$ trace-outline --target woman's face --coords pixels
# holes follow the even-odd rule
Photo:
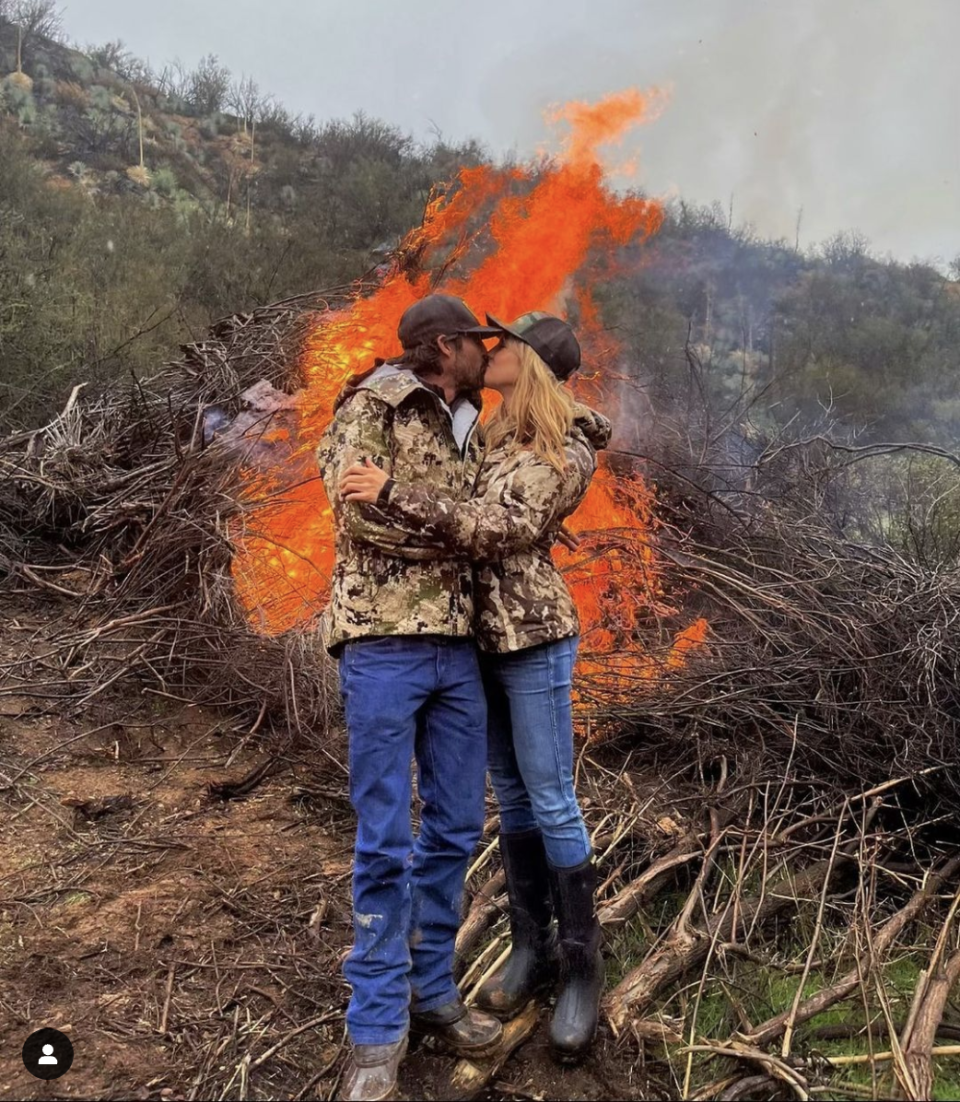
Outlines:
[[[500,341],[489,354],[488,362],[484,377],[484,387],[498,390],[515,386],[519,378],[521,367],[520,359],[516,352],[504,343]]]

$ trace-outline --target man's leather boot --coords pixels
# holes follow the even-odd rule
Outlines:
[[[371,1045],[356,1045],[352,1047],[351,1057],[344,1074],[339,1097],[342,1102],[385,1102],[396,1098],[398,1069],[407,1049],[407,1036],[392,1044]]]
[[[580,865],[570,868],[550,868],[551,880],[558,920],[561,976],[559,991],[550,1026],[550,1040],[556,1058],[565,1063],[574,1063],[583,1057],[591,1044],[597,1029],[604,970],[600,951],[601,933],[595,911],[594,898],[597,882],[596,869],[592,857]]]
[[[553,908],[551,903],[550,880],[541,831],[535,829],[517,833],[500,833],[500,844],[508,896],[511,937],[511,951],[506,961],[481,987],[476,998],[476,1005],[503,1020],[508,1020],[517,1014],[536,993],[551,985],[557,979],[558,963],[556,938],[552,925]]]
[[[410,1032],[433,1037],[439,1040],[456,1055],[471,1058],[487,1056],[496,1051],[502,1039],[503,1028],[500,1022],[483,1011],[467,1007],[459,997],[444,1005],[428,1012],[411,1013]]]

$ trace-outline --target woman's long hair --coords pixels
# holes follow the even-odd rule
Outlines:
[[[504,344],[519,356],[520,372],[508,409],[502,402],[485,426],[485,442],[488,450],[514,440],[519,447],[528,447],[560,472],[567,467],[564,445],[574,422],[574,399],[571,393],[561,385],[541,358],[530,346],[507,336]]]

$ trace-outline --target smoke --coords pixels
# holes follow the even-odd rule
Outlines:
[[[575,95],[589,99],[613,87],[658,85],[670,89],[670,101],[660,117],[633,139],[640,166],[636,181],[650,193],[704,203],[732,201],[735,222],[751,222],[762,235],[794,241],[801,209],[800,244],[808,247],[842,230],[859,229],[879,253],[947,260],[960,253],[960,72],[953,43],[960,41],[960,5],[953,0],[923,0],[911,6],[889,0],[842,4],[821,0],[792,5],[755,0],[714,0],[710,3],[633,5],[632,14],[617,2],[575,33],[556,20],[540,37],[513,45],[482,83],[480,100],[490,132],[502,135],[522,153],[544,137],[540,114],[549,104]]]

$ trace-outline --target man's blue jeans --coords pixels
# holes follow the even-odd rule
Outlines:
[[[408,1029],[410,1008],[428,1012],[458,997],[452,971],[455,939],[461,920],[461,903],[467,864],[483,830],[486,755],[486,705],[475,647],[471,640],[433,636],[395,636],[348,642],[340,657],[340,680],[349,738],[350,799],[358,817],[353,888],[355,942],[344,969],[353,991],[347,1014],[348,1031],[353,1044],[384,1044],[399,1040]],[[415,840],[411,822],[411,759],[416,756],[422,824]]]
[[[506,834],[540,828],[549,862],[556,867],[567,868],[579,865],[591,855],[591,846],[575,794],[573,778],[573,736],[571,690],[578,638],[569,638],[505,654],[482,654],[481,665],[488,704],[489,771],[500,809],[500,830]]]

